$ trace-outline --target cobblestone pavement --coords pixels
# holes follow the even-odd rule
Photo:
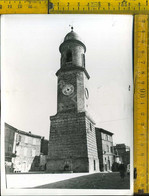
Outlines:
[[[121,180],[119,173],[115,172],[116,173],[96,173],[83,176],[57,182],[35,187],[34,188],[53,188],[70,189],[129,189],[130,187],[130,176],[126,176],[123,182],[122,178]]]

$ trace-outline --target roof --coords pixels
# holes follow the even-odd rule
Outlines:
[[[72,40],[76,40],[80,41],[81,40],[77,33],[76,33],[73,31],[70,32],[65,36],[64,41]]]
[[[44,138],[41,136],[37,135],[30,133],[32,132],[27,132],[19,130],[17,130],[17,133],[24,135],[25,135],[36,138]]]
[[[116,144],[116,147],[125,147],[127,146],[123,143],[121,144]]]
[[[95,127],[96,131],[100,131],[101,132],[112,136],[114,134],[112,132],[105,130],[101,128]]]
[[[20,130],[19,130],[12,126],[6,123],[5,122],[5,126],[9,127],[9,128],[18,133],[23,135],[27,135],[31,137],[42,138],[44,137],[42,136],[37,135],[30,133],[32,132],[27,132]]]
[[[125,146],[127,145],[123,143],[119,144],[115,144],[117,145],[113,147],[118,148],[123,148],[130,149],[130,147],[129,146]]]

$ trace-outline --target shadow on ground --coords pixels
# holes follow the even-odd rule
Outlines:
[[[50,189],[48,188],[55,189],[59,188],[62,189],[130,189],[130,176],[126,176],[123,182],[122,178],[121,180],[119,173],[93,173],[95,174],[91,174],[83,176],[70,179],[57,182],[40,186],[34,187],[35,188]],[[66,174],[61,174],[64,175]]]

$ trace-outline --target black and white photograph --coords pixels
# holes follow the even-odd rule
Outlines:
[[[114,195],[131,195],[133,192],[133,16],[129,15],[42,15],[25,15],[5,15],[1,16],[1,49],[2,83],[2,135],[1,139],[2,153],[1,159],[2,171],[2,185],[3,195],[13,195],[17,194],[29,195],[33,194],[40,195],[45,195],[49,194],[56,195]]]

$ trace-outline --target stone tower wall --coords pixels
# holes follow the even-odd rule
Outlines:
[[[77,115],[78,114],[70,116],[72,115],[63,114],[63,116],[59,116],[51,117],[50,139],[49,142],[49,152],[48,157],[49,161],[47,167],[49,172],[50,171],[64,171],[67,164],[69,165],[69,169],[73,171],[74,172],[84,171],[88,172],[89,171],[88,166],[88,157],[87,144],[86,131],[86,127],[85,116]]]

